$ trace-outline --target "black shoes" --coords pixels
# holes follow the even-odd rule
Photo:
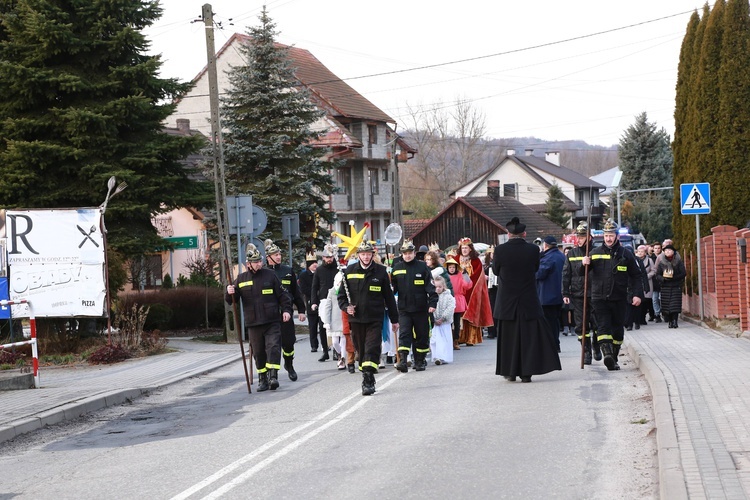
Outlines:
[[[592,353],[588,351],[587,351],[585,352],[584,353],[584,365],[591,365],[592,363]]]
[[[515,382],[516,380],[516,376],[504,376],[505,379],[510,382]]]
[[[324,351],[323,355],[319,359],[318,361],[320,362],[324,362],[330,359],[330,356],[327,351]]]
[[[594,360],[599,361],[603,360],[602,359],[602,355],[599,344],[594,344],[593,349],[593,354]]]
[[[523,383],[530,383],[532,377],[530,376],[520,376],[522,384]]]
[[[634,325],[634,329],[637,330],[639,330],[641,325],[639,325],[641,324],[636,322]]]
[[[661,315],[657,315],[656,317],[655,315],[655,323],[661,323],[662,321]]]
[[[274,369],[270,369],[268,375],[269,382],[268,380],[270,390],[275,390],[279,387],[278,376],[278,370]]]
[[[403,351],[399,353],[399,360],[395,367],[397,370],[403,373],[407,373],[408,371],[408,366],[407,361],[408,353],[405,351]]]
[[[296,381],[298,378],[297,374],[293,366],[293,358],[289,358],[287,356],[284,360],[284,367],[287,372],[288,372],[288,376],[291,381]]]
[[[258,392],[268,391],[267,390],[269,389],[268,372],[264,372],[259,374]]]
[[[355,365],[353,364],[348,364],[347,367],[349,373],[354,374],[355,372]]]
[[[367,372],[363,372],[362,393],[363,396],[368,396],[373,394],[376,392],[375,385],[375,378],[373,373]]]

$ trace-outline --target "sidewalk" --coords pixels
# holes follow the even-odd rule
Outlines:
[[[88,412],[119,404],[153,390],[215,369],[240,359],[241,353],[238,344],[217,344],[170,338],[168,346],[178,352],[129,360],[113,365],[86,366],[75,368],[40,368],[40,389],[0,391],[0,443],[27,432],[49,425],[76,418]]]
[[[750,497],[750,351],[750,341],[721,334],[681,319],[678,329],[669,329],[665,323],[657,324],[651,323],[637,331],[625,332],[625,346],[647,380],[651,388],[656,423],[659,460],[660,497],[665,499],[732,498],[742,499]]]
[[[648,325],[625,334],[625,347],[648,381],[653,397],[660,476],[660,497],[669,500],[691,498],[750,498],[750,340],[730,337],[682,320],[678,329],[669,329],[665,323]],[[57,369],[40,369],[41,389],[0,392],[0,443],[44,426],[75,418],[87,412],[118,404],[152,390],[220,367],[240,360],[239,346],[198,342],[182,339],[169,339],[169,346],[178,352],[128,361],[114,365]]]

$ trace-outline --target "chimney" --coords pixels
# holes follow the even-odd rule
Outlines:
[[[533,153],[534,149],[532,148],[526,148],[525,151],[525,156],[533,156]]]
[[[178,130],[181,134],[188,135],[189,135],[190,131],[190,120],[188,119],[181,118],[176,120],[176,126]]]
[[[557,166],[560,166],[560,152],[558,151],[549,151],[545,153],[545,160],[548,162],[553,164]]]
[[[512,156],[516,154],[516,153],[515,149],[507,149],[506,154],[508,156]]]
[[[498,203],[500,195],[500,180],[488,180],[487,183],[487,193],[488,197],[494,201]]]

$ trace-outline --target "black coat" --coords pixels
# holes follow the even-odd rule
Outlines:
[[[643,289],[640,268],[633,253],[628,249],[623,247],[617,239],[611,248],[603,245],[591,251],[591,263],[588,273],[592,300],[600,300],[615,301],[624,300],[631,304],[633,295],[643,299]],[[582,267],[578,274],[584,275],[585,271]]]
[[[394,294],[398,294],[398,305],[399,311],[404,313],[427,312],[429,307],[436,307],[438,300],[432,280],[432,274],[426,263],[415,259],[409,262],[402,260],[394,265],[391,275]]]
[[[584,273],[580,273],[582,266],[582,260],[586,255],[586,244],[581,247],[576,245],[568,252],[563,269],[562,291],[564,297],[572,298],[573,297],[581,299],[584,295],[584,287],[586,290],[586,294],[589,298],[591,294],[590,286],[584,286]],[[593,248],[591,240],[589,243],[589,254]]]
[[[351,304],[356,305],[355,314],[347,316],[350,323],[364,324],[384,321],[387,307],[390,321],[394,324],[399,322],[397,305],[390,284],[390,280],[385,266],[372,262],[367,269],[363,269],[358,261],[346,268],[345,272],[346,287],[343,283],[338,292],[338,302],[341,310],[345,312],[350,303],[347,294],[351,297]]]
[[[333,286],[335,277],[339,270],[335,260],[329,264],[323,263],[318,266],[313,276],[311,288],[311,294],[310,299],[311,305],[319,305],[321,300],[326,298],[331,287]]]
[[[540,253],[538,247],[520,238],[515,238],[495,248],[492,267],[494,272],[498,277],[498,283],[499,291],[497,296],[493,316],[498,319],[505,320],[543,318],[543,312],[537,293],[535,272],[539,269]]]
[[[657,260],[655,277],[661,284],[660,300],[662,313],[670,314],[673,313],[680,313],[682,309],[682,290],[686,274],[686,270],[683,262],[678,253],[675,253],[671,262],[664,256]],[[672,270],[672,278],[665,278],[664,275],[667,270]]]
[[[281,282],[282,288],[288,293],[289,293],[295,306],[300,314],[305,313],[306,309],[306,304],[298,286],[296,275],[291,267],[283,264],[268,265],[268,268],[274,272]]]
[[[241,299],[245,322],[245,326],[249,327],[282,321],[282,313],[287,312],[292,315],[292,303],[290,294],[284,291],[278,278],[274,272],[267,268],[261,268],[258,272],[248,271],[241,273],[234,282],[235,296]],[[227,293],[224,298],[230,305],[233,300],[232,295]]]

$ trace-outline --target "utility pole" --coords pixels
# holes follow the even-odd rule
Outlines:
[[[222,137],[219,115],[219,96],[214,37],[214,27],[212,7],[209,3],[202,6],[202,17],[205,27],[207,58],[207,72],[209,83],[210,114],[213,169],[215,189],[216,221],[223,258],[220,259],[221,279],[224,287],[230,283],[225,283],[228,275],[227,263],[231,261],[228,233],[228,215],[225,208],[226,190],[224,179],[223,148]],[[230,314],[233,314],[232,308],[225,303],[225,319],[227,317],[225,333],[228,342],[237,341],[238,332],[230,330],[234,322],[229,320]]]
[[[400,226],[403,226],[403,212],[400,191],[400,184],[398,168],[398,155],[400,152],[398,148],[398,135],[394,132],[394,138],[391,144],[391,162],[390,166],[392,183],[392,200],[391,223],[396,223]]]

